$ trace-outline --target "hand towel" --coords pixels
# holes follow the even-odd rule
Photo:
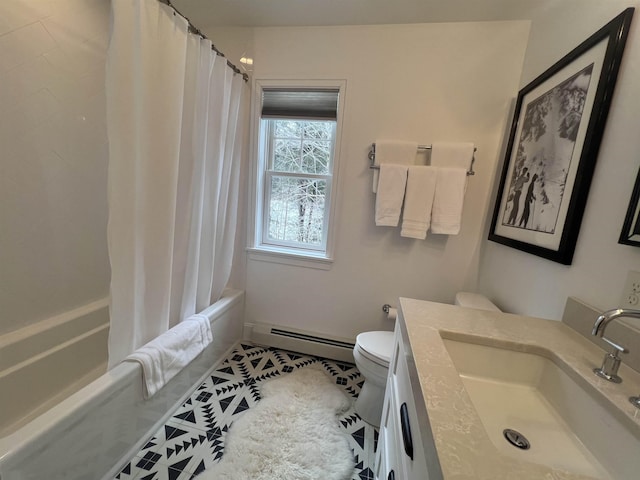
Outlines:
[[[391,164],[384,164],[380,166],[380,176],[375,207],[375,221],[377,226],[397,226],[399,221],[400,214],[404,197],[407,178],[407,166]]]
[[[455,143],[440,142],[432,144],[431,158],[430,165],[436,167],[458,167],[466,170],[470,169],[474,151],[474,144],[469,142],[461,142]]]
[[[418,142],[413,142],[386,140],[376,140],[375,145],[375,151],[374,166],[380,166],[389,163],[403,165],[411,165],[415,164],[418,146]],[[373,175],[373,193],[377,192],[379,181],[379,174],[378,170],[374,170]]]
[[[435,192],[432,210],[431,229],[432,233],[441,234],[456,235],[460,232],[464,197],[467,179],[467,169],[458,167],[439,167],[435,188]]]
[[[207,345],[213,341],[209,318],[205,315],[197,314],[189,317],[177,325],[140,348],[127,357],[124,361],[133,361],[141,364],[143,372],[143,395],[146,400],[151,397],[204,350]]]
[[[408,170],[407,184],[406,191],[402,225],[401,236],[418,239],[425,239],[431,222],[431,214],[435,191],[437,175],[438,169],[430,166],[410,166]]]

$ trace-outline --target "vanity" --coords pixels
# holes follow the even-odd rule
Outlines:
[[[603,351],[564,323],[504,313],[470,309],[432,302],[401,298],[376,454],[375,475],[378,480],[501,479],[551,479],[576,480],[599,479],[632,480],[640,477],[640,410],[628,400],[640,393],[640,373],[622,364],[619,371],[622,383],[616,384],[595,376],[592,370],[601,364]]]

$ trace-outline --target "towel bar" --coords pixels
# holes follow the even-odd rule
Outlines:
[[[375,148],[376,144],[372,142],[368,156],[369,161],[371,162],[370,169],[378,169],[381,167],[374,165],[375,159]],[[467,176],[471,176],[475,175],[475,170],[474,172],[473,167],[475,160],[475,153],[478,148],[474,147],[470,168],[467,172]],[[418,145],[418,150],[431,150],[433,146],[429,145]]]

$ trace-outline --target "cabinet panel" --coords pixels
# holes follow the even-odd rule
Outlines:
[[[387,447],[387,440],[388,432],[387,427],[383,424],[381,424],[379,432],[375,461],[374,474],[376,479],[381,480],[385,478],[386,473],[388,470],[386,457]]]
[[[405,437],[409,434],[411,439],[405,438],[403,444],[404,464],[407,479],[418,479],[423,480],[428,479],[426,462],[421,434],[419,427],[418,417],[412,387],[410,382],[405,350],[403,345],[399,344],[398,366],[396,370],[398,407],[397,417],[401,431],[401,439],[402,437],[402,431],[403,419],[406,423]],[[412,454],[408,451],[409,443],[411,444]],[[420,391],[419,386],[416,390]]]
[[[398,414],[397,391],[397,377],[394,373],[394,365],[399,356],[399,346],[395,344],[390,366],[386,389],[381,423],[378,440],[378,449],[376,453],[375,470],[375,475],[378,480],[386,480],[393,478],[400,480],[406,479],[404,464],[401,433]]]
[[[405,480],[428,480],[428,476],[414,398],[409,377],[405,349],[402,343],[400,332],[396,324],[393,353],[391,358],[380,431],[376,459],[375,475],[378,480],[400,479]]]
[[[375,458],[375,466],[374,471],[376,479],[381,480],[385,479],[387,475],[389,461],[388,458],[390,446],[389,444],[393,441],[391,437],[393,433],[389,430],[393,423],[390,417],[392,413],[390,397],[391,396],[385,395],[383,410],[379,432],[376,455]]]

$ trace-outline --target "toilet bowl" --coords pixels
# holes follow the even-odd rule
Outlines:
[[[355,409],[359,416],[369,424],[379,426],[381,417],[385,390],[390,359],[392,353],[394,332],[386,331],[373,331],[362,333],[357,336],[353,352],[356,366],[365,380],[355,404]]]
[[[392,354],[394,333],[387,331],[370,331],[357,335],[353,353],[356,366],[365,380],[355,404],[355,411],[364,421],[376,427],[380,425],[390,358]],[[464,307],[495,311],[501,311],[492,302],[482,295],[468,292],[458,292],[455,298],[455,304]]]

